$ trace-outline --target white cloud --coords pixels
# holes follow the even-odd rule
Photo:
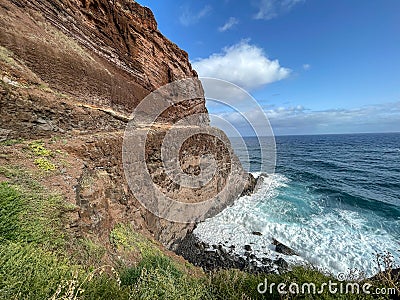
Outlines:
[[[224,32],[230,29],[239,23],[239,22],[236,18],[232,17],[230,17],[224,25],[218,28],[218,29],[220,32]]]
[[[233,83],[245,89],[253,89],[261,87],[267,84],[287,78],[292,70],[287,68],[281,67],[278,60],[271,60],[267,57],[262,49],[254,45],[250,45],[246,40],[234,45],[223,49],[222,53],[216,53],[207,58],[195,60],[192,64],[200,76],[205,77],[212,77],[225,80]]]
[[[370,105],[357,108],[347,109],[330,109],[318,111],[314,111],[308,110],[301,106],[281,108],[267,109],[266,113],[272,125],[279,134],[308,133],[335,133],[358,132],[375,132],[396,131],[400,130],[400,101],[393,103],[387,103],[374,105]]]
[[[306,0],[260,0],[258,7],[258,11],[254,18],[257,19],[269,20],[277,17],[290,11],[296,4],[304,2]]]
[[[312,67],[311,66],[310,64],[303,64],[303,69],[307,71],[308,70]]]
[[[269,127],[268,120],[265,113],[260,109],[253,109],[242,113],[237,111],[230,112],[226,112],[217,114],[210,113],[210,117],[211,125],[217,127],[221,129],[229,136],[237,136],[238,134],[244,136],[250,136],[256,134],[262,136],[273,135],[271,128]],[[233,130],[228,127],[234,128],[236,130]],[[225,124],[229,124],[230,126],[226,126]]]
[[[376,132],[400,132],[400,102],[378,104],[349,109],[330,109],[318,111],[313,111],[302,106],[278,107],[272,105],[264,108],[265,113],[269,120],[276,135],[289,134],[316,134],[339,133]],[[239,115],[245,115],[254,127],[263,125],[259,124],[260,116],[250,111],[242,113],[234,112],[225,112],[218,114],[221,118],[231,123],[245,135],[249,133],[247,128],[248,126]],[[217,126],[219,124],[212,124]]]
[[[180,23],[185,26],[187,26],[195,24],[201,19],[207,16],[211,13],[212,9],[213,8],[209,5],[205,5],[200,11],[196,12],[191,11],[189,7],[185,6],[181,15],[179,19]]]

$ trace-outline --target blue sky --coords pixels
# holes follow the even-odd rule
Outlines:
[[[140,0],[141,4],[150,7],[155,15],[161,32],[181,48],[188,52],[190,60],[200,76],[220,78],[235,83],[250,92],[265,111],[276,134],[304,134],[400,131],[400,0],[335,0],[256,0],[244,1],[222,0],[218,1]],[[229,111],[224,112],[208,104],[209,112],[218,114],[229,120]]]

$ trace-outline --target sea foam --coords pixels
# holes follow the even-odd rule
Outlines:
[[[291,264],[300,264],[309,263],[321,269],[335,274],[344,273],[357,269],[370,276],[377,272],[376,254],[388,251],[396,256],[400,247],[398,242],[383,228],[378,228],[370,225],[371,218],[380,218],[372,214],[367,215],[342,208],[326,209],[321,201],[315,201],[311,194],[301,193],[291,186],[291,182],[282,174],[273,174],[265,178],[260,188],[252,195],[239,198],[232,206],[227,208],[218,215],[199,224],[194,232],[197,237],[209,244],[222,244],[228,247],[234,244],[235,254],[244,255],[244,245],[250,245],[257,257],[267,257],[274,259],[282,257]],[[273,238],[295,250],[300,256],[286,256],[274,251],[275,247],[272,243]],[[252,234],[256,231],[261,232],[261,236]]]

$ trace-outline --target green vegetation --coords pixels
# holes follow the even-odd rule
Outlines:
[[[10,146],[22,143],[23,141],[23,139],[7,139],[9,140],[5,140],[0,142],[0,146]]]
[[[285,291],[288,291],[289,284],[294,283],[301,287],[302,283],[314,283],[318,289],[321,285],[330,281],[337,283],[339,281],[331,276],[324,275],[316,270],[302,267],[296,267],[290,272],[280,275],[275,274],[263,275],[258,275],[250,274],[236,270],[221,271],[213,274],[209,280],[209,285],[213,295],[218,295],[217,299],[304,299],[313,299],[313,295],[301,294],[296,295],[288,293],[282,295],[277,292],[277,284],[286,284]],[[357,299],[357,295],[332,295],[326,287],[323,293],[318,295],[315,299]],[[264,294],[260,294],[257,290],[257,286],[262,283],[261,289],[265,289],[266,281],[269,286]],[[271,295],[270,290],[271,284],[273,286]],[[360,297],[359,299],[364,299]]]
[[[14,67],[19,66],[13,58],[13,53],[7,49],[1,46],[0,47],[0,60]]]
[[[44,142],[40,140],[36,141],[30,142],[28,145],[31,152],[36,156],[38,156],[39,157],[34,160],[35,166],[36,164],[38,168],[43,171],[53,171],[57,169],[57,165],[52,162],[48,159],[57,155],[65,156],[65,153],[58,149],[53,152],[52,150],[46,148]]]
[[[116,252],[133,258],[128,266],[122,258],[113,265],[98,265],[107,250],[103,244],[90,239],[77,239],[65,232],[63,218],[63,213],[73,210],[75,206],[65,203],[60,195],[50,194],[26,172],[20,168],[2,166],[0,170],[0,174],[7,178],[7,182],[0,183],[0,299],[173,299],[334,299],[376,299],[378,295],[352,294],[330,294],[327,288],[322,294],[292,294],[280,295],[275,287],[272,294],[260,294],[257,290],[258,285],[265,282],[278,284],[283,283],[288,285],[293,282],[300,286],[304,283],[314,283],[317,288],[329,282],[340,283],[337,279],[308,267],[296,267],[290,272],[281,275],[273,274],[268,275],[252,274],[236,270],[226,270],[205,274],[189,264],[180,262],[168,256],[160,250],[159,244],[135,231],[131,225],[123,224],[116,225],[110,234],[110,241]],[[379,280],[370,283],[375,287],[398,287],[398,279],[391,277],[389,273],[383,273]],[[378,259],[384,268],[393,262],[389,257],[385,256]],[[47,153],[44,149],[39,148],[38,153]]]
[[[84,238],[76,242],[78,243],[78,248],[82,248],[80,249],[84,250],[79,252],[79,256],[76,257],[76,260],[81,263],[85,264],[94,268],[98,268],[102,266],[99,264],[106,253],[106,248],[102,245],[99,243],[97,243],[92,240],[87,238]]]
[[[143,268],[140,276],[132,286],[132,293],[136,299],[172,299],[170,300],[179,299],[214,299],[213,295],[209,292],[208,287],[204,279],[198,279],[187,276],[189,275],[177,276],[171,273],[169,268],[165,269],[161,267],[156,267],[151,269]]]
[[[48,194],[44,188],[30,177],[28,173],[16,167],[4,167],[0,167],[0,174],[8,178],[7,182],[0,182],[0,299],[97,299],[114,292],[118,295],[124,295],[123,290],[119,288],[119,277],[114,273],[105,271],[114,269],[112,267],[106,266],[93,270],[90,266],[77,263],[66,254],[68,247],[74,247],[74,243],[64,230],[62,213],[75,208],[64,201],[61,196],[54,194]],[[76,246],[74,250],[78,252],[86,250]],[[110,295],[111,299],[119,299]]]
[[[68,265],[68,261],[61,259],[50,252],[45,251],[33,243],[13,242],[3,243],[0,247],[0,298],[5,299],[47,299],[54,293],[60,281],[70,277],[70,270],[75,267]]]
[[[143,257],[147,257],[151,256],[162,255],[162,253],[157,244],[136,232],[133,229],[130,225],[118,224],[112,231],[110,235],[110,241],[118,248],[122,250],[132,251],[137,253]]]
[[[29,147],[33,154],[37,156],[46,157],[52,156],[53,154],[51,150],[45,148],[44,142],[39,140],[40,141],[34,141],[30,143],[29,142]]]
[[[64,278],[68,278],[69,274],[75,267],[67,262],[62,256],[56,254],[57,249],[63,249],[66,239],[63,233],[62,221],[59,214],[66,209],[60,196],[51,194],[47,195],[41,186],[20,169],[1,167],[0,173],[9,178],[9,182],[0,182],[0,299],[45,299],[50,296],[57,287],[57,283]]]
[[[36,158],[34,162],[38,167],[40,169],[44,171],[53,171],[57,169],[56,165],[50,162],[48,159],[44,158]]]
[[[61,197],[57,195],[44,195],[43,189],[37,189],[33,192],[28,190],[23,185],[14,183],[2,182],[0,186],[0,242],[33,242],[44,246],[53,248],[58,247],[63,244],[64,240],[62,228],[62,221],[59,216],[61,212],[69,209],[63,202]],[[30,187],[39,187],[39,185],[32,183]]]
[[[173,260],[169,257],[163,254],[156,243],[137,233],[128,225],[119,225],[114,228],[110,235],[111,242],[119,249],[125,251],[132,251],[142,257],[137,265],[133,267],[121,267],[120,271],[121,287],[127,287],[134,299],[209,299],[209,295],[206,283],[205,277],[196,278],[188,274],[190,269],[195,267],[184,265]]]

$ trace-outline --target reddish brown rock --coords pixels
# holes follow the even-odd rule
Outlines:
[[[0,7],[0,139],[23,138],[27,140],[43,139],[51,146],[50,139],[57,136],[66,142],[58,146],[67,154],[66,162],[72,166],[51,176],[42,183],[49,185],[56,181],[58,191],[62,192],[67,200],[79,205],[78,219],[70,227],[82,234],[97,234],[101,240],[107,241],[109,232],[116,223],[131,223],[136,228],[152,234],[167,245],[180,238],[193,228],[192,224],[178,224],[160,219],[145,209],[132,194],[124,176],[122,157],[123,131],[129,119],[129,115],[145,96],[162,85],[178,79],[196,77],[195,71],[191,68],[187,54],[159,32],[152,12],[133,1],[121,0],[75,0],[2,0]],[[193,159],[184,155],[180,157],[184,173],[195,174],[199,171],[198,158],[205,154],[213,154],[216,158],[218,169],[213,180],[203,188],[192,190],[172,184],[163,172],[159,147],[165,128],[153,128],[154,138],[148,141],[147,162],[155,184],[172,197],[183,202],[200,202],[216,195],[224,189],[230,170],[242,175],[242,169],[236,157],[226,155],[231,149],[226,137],[222,134],[224,143],[215,139],[196,136],[187,142],[185,151],[190,152]],[[159,119],[160,123],[172,123],[185,116],[206,112],[204,96],[171,106]],[[20,159],[11,153],[0,158],[1,163],[19,165],[28,168],[36,168],[29,158]],[[233,189],[221,195],[221,205],[209,210],[210,216],[233,201],[242,191]],[[208,118],[201,118],[201,125],[208,127]],[[249,186],[254,185],[253,179],[249,177]],[[202,87],[197,86],[202,96]]]
[[[163,36],[157,29],[157,24],[151,11],[135,2],[128,0],[109,1],[105,0],[84,0],[80,1],[64,0],[49,1],[45,0],[8,0],[0,4],[0,44],[11,51],[30,69],[52,88],[60,92],[71,95],[85,103],[110,107],[119,112],[131,113],[133,108],[151,91],[174,80],[197,76],[189,62],[187,53]],[[196,104],[186,109],[196,112],[206,112],[203,98],[202,105]]]

